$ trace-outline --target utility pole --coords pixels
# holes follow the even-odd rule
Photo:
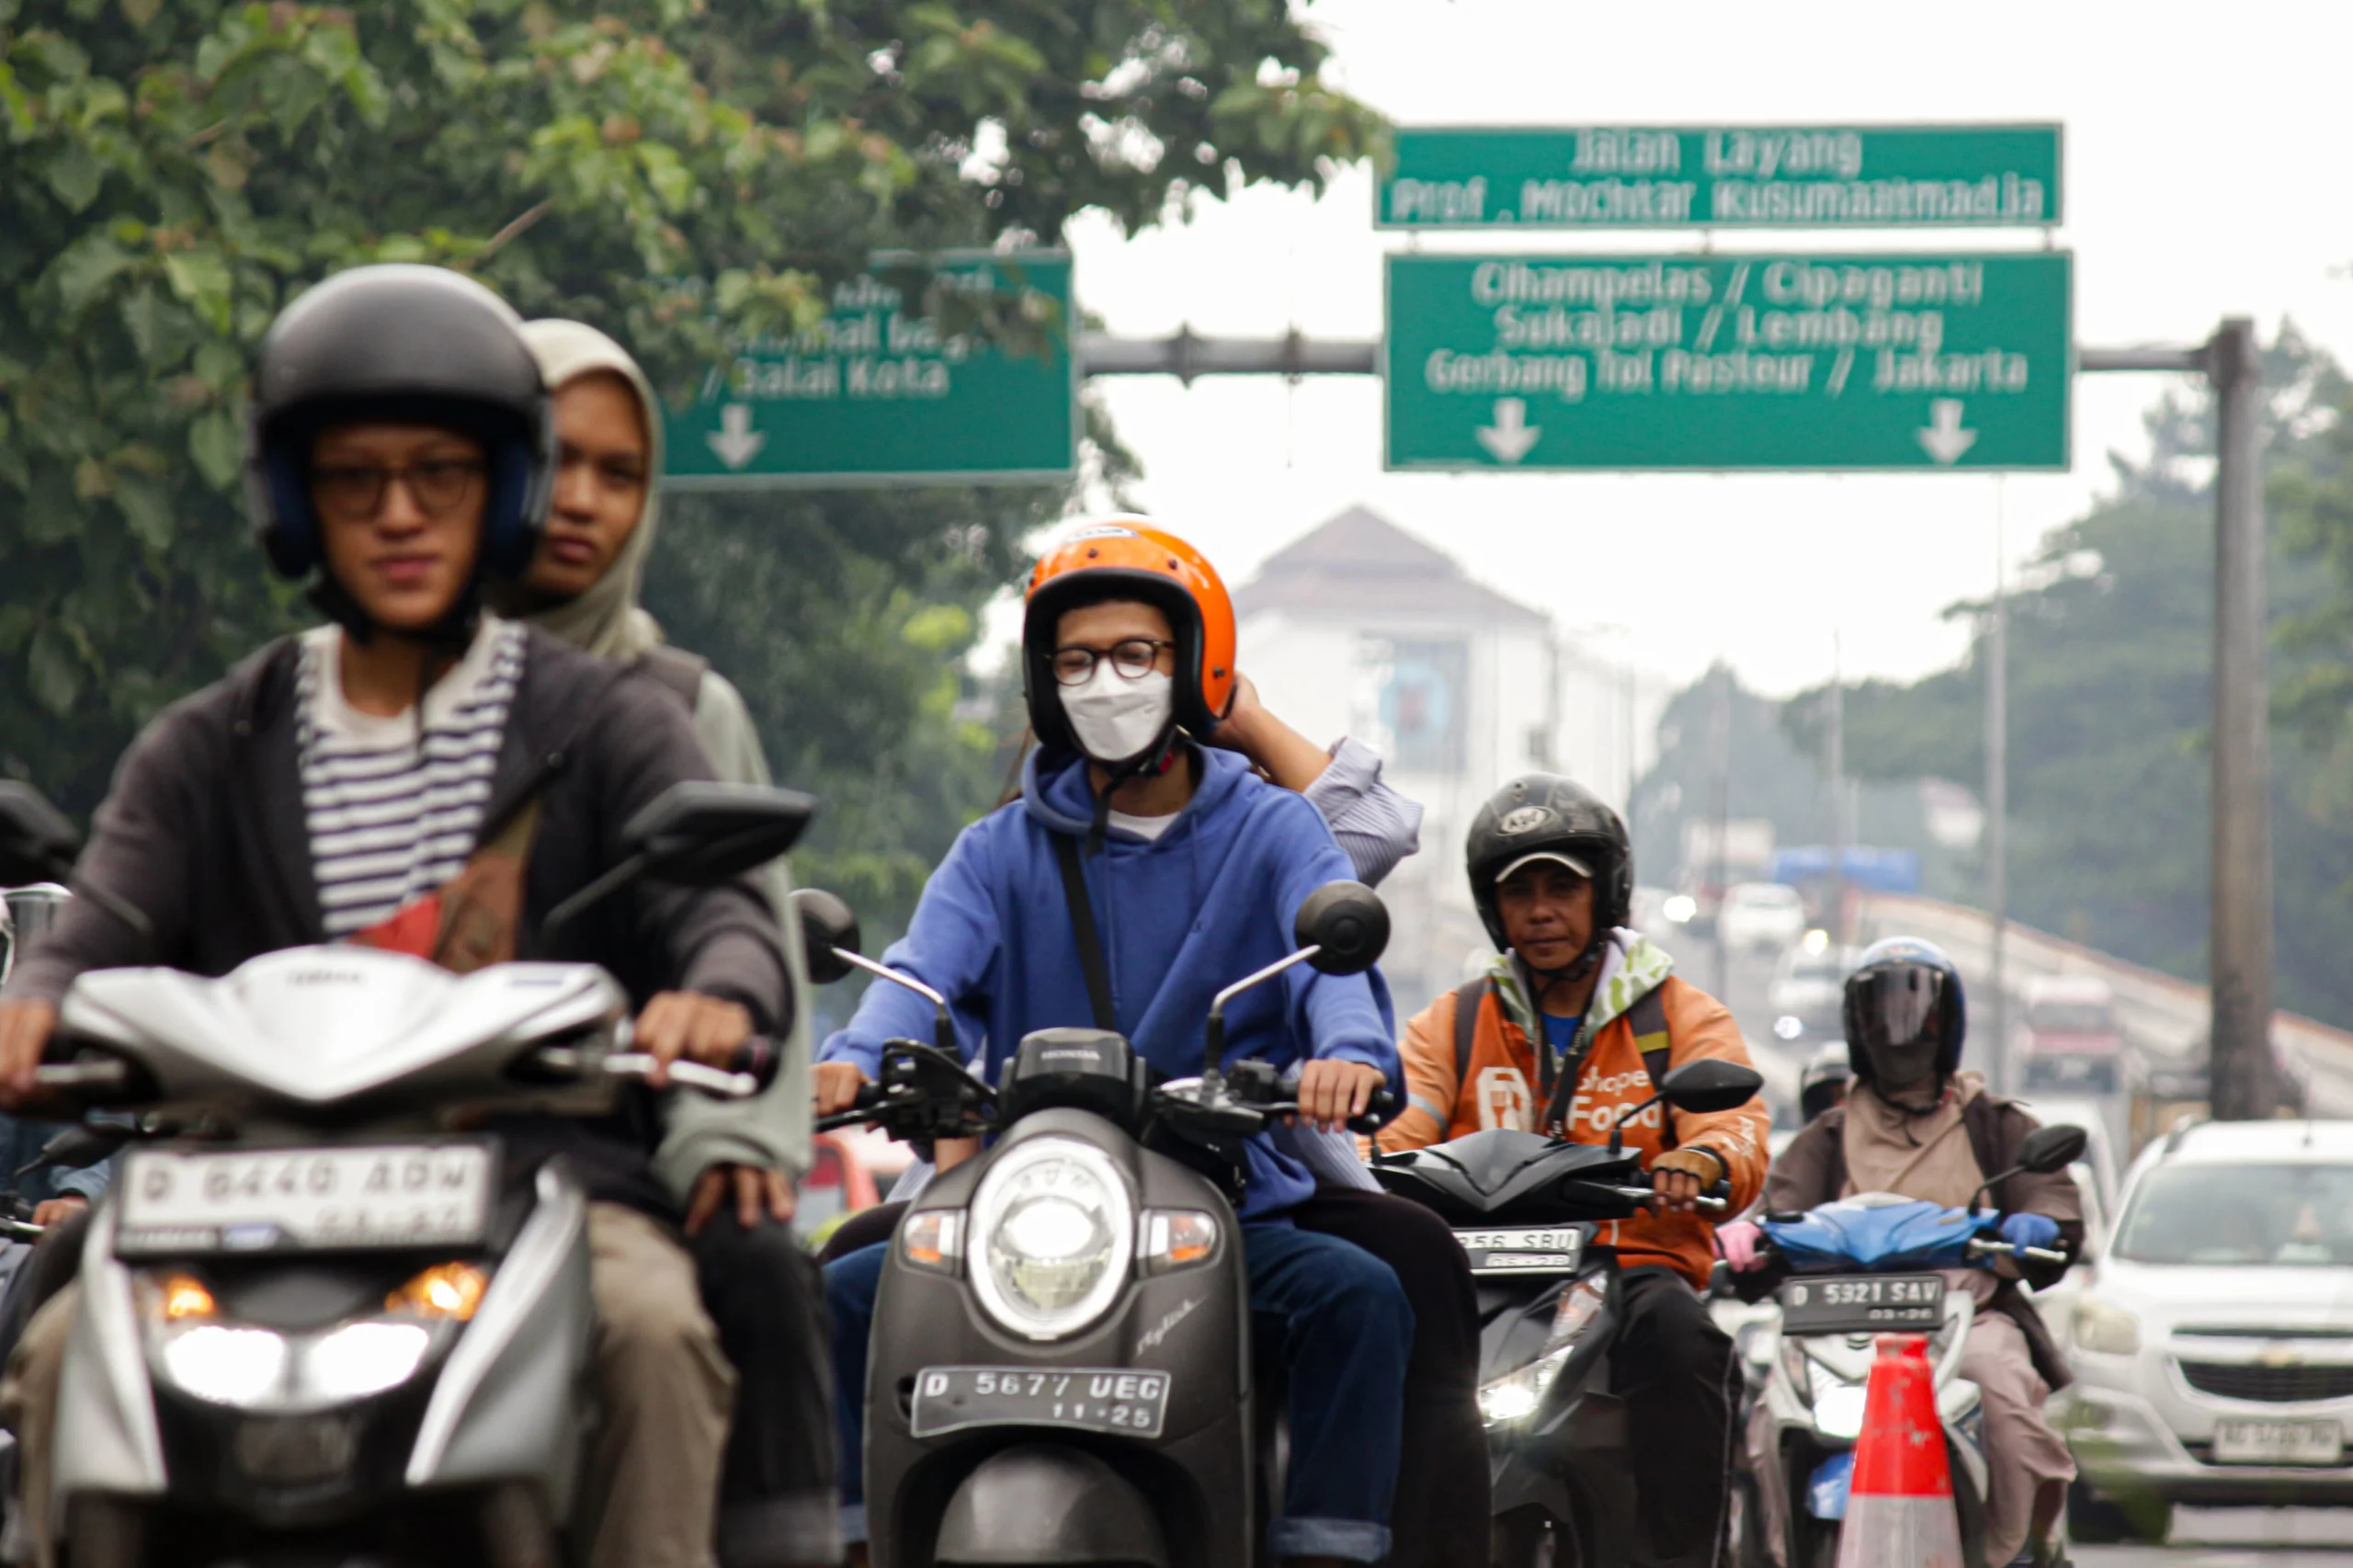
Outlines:
[[[1723,905],[1729,888],[1729,805],[1732,759],[1733,671],[1728,664],[1717,665],[1712,729],[1715,774],[1713,881],[1718,903],[1713,923],[1713,994],[1720,998],[1730,996],[1728,949],[1722,921]]]
[[[2279,1094],[2270,1040],[2272,975],[2271,840],[2268,795],[2266,540],[2260,472],[2261,365],[2253,323],[2244,318],[2227,318],[2208,346],[2208,372],[2216,394],[2217,494],[2210,950],[2211,1000],[2210,1104],[2217,1119],[2264,1119],[2277,1113]]]
[[[1988,638],[1985,744],[1986,895],[1990,930],[1989,1019],[1993,1048],[1981,1058],[1986,1064],[1989,1087],[1997,1093],[2005,1090],[2009,1075],[2010,1041],[2008,1038],[2006,960],[2006,876],[2007,629],[2005,480],[1998,473],[1995,479],[1995,582]]]
[[[1843,653],[1841,633],[1833,631],[1833,678],[1829,694],[1827,756],[1829,781],[1831,845],[1829,934],[1833,944],[1842,946],[1847,941],[1846,859],[1848,838],[1844,763],[1843,710]]]

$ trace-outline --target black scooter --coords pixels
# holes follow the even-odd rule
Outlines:
[[[1477,1396],[1488,1432],[1492,1475],[1492,1561],[1500,1568],[1592,1568],[1631,1561],[1636,1532],[1624,1403],[1610,1388],[1610,1357],[1622,1320],[1616,1256],[1593,1244],[1600,1223],[1630,1217],[1654,1199],[1638,1153],[1627,1153],[1615,1129],[1608,1145],[1570,1143],[1526,1131],[1495,1129],[1421,1149],[1375,1156],[1372,1174],[1385,1189],[1434,1210],[1453,1227],[1475,1278],[1482,1324],[1482,1386]],[[1744,1105],[1763,1085],[1756,1070],[1717,1059],[1700,1059],[1666,1073],[1654,1096],[1620,1119],[1618,1128],[1660,1101],[1692,1114],[1722,1111]],[[1700,1199],[1701,1208],[1723,1212],[1722,1195]]]
[[[1244,1568],[1265,1562],[1268,1500],[1282,1494],[1271,1393],[1255,1381],[1243,1250],[1234,1210],[1205,1170],[1239,1156],[1239,1142],[1298,1108],[1266,1062],[1222,1062],[1226,1003],[1302,961],[1336,975],[1370,969],[1387,941],[1387,913],[1369,888],[1341,881],[1311,895],[1294,923],[1298,951],[1220,992],[1208,1017],[1205,1069],[1199,1079],[1152,1083],[1148,1066],[1119,1034],[1093,1028],[1048,1028],[1024,1038],[994,1089],[964,1070],[939,996],[855,952],[855,926],[836,899],[799,895],[801,922],[830,936],[840,960],[924,994],[935,1004],[936,1044],[892,1041],[856,1108],[820,1120],[821,1127],[870,1121],[910,1141],[995,1134],[993,1148],[930,1182],[898,1225],[881,1280],[870,1356],[865,1464],[870,1559],[877,1568],[927,1568],[931,1563],[1131,1565],[1134,1568]]]

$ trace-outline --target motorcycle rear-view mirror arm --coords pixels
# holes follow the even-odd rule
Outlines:
[[[835,947],[832,951],[835,957],[843,962],[911,991],[932,1003],[935,1010],[934,1028],[934,1047],[950,1057],[959,1055],[952,1020],[944,996],[932,987],[854,951]]]
[[[1203,1098],[1212,1097],[1222,1076],[1222,1062],[1225,1043],[1224,1008],[1230,1000],[1303,962],[1313,960],[1323,949],[1318,945],[1307,945],[1216,993],[1206,1019],[1204,1068],[1201,1077],[1201,1091]]]

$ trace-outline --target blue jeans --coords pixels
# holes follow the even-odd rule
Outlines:
[[[1402,1436],[1404,1376],[1413,1335],[1413,1313],[1390,1267],[1351,1244],[1275,1221],[1242,1225],[1253,1330],[1258,1346],[1279,1347],[1289,1381],[1290,1449],[1283,1513],[1269,1528],[1269,1550],[1279,1558],[1323,1555],[1371,1563],[1388,1555],[1389,1518]],[[865,1540],[863,1420],[869,1340],[887,1243],[849,1254],[825,1267],[827,1297],[833,1327],[846,1540]]]

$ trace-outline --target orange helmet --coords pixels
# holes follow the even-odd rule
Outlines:
[[[1074,748],[1051,666],[1058,620],[1071,608],[1108,598],[1131,598],[1159,608],[1171,623],[1175,637],[1174,716],[1180,726],[1197,738],[1206,738],[1231,706],[1235,687],[1235,619],[1230,597],[1213,566],[1188,542],[1130,515],[1092,520],[1058,541],[1033,568],[1027,588],[1023,638],[1024,690],[1033,731],[1042,744]]]

